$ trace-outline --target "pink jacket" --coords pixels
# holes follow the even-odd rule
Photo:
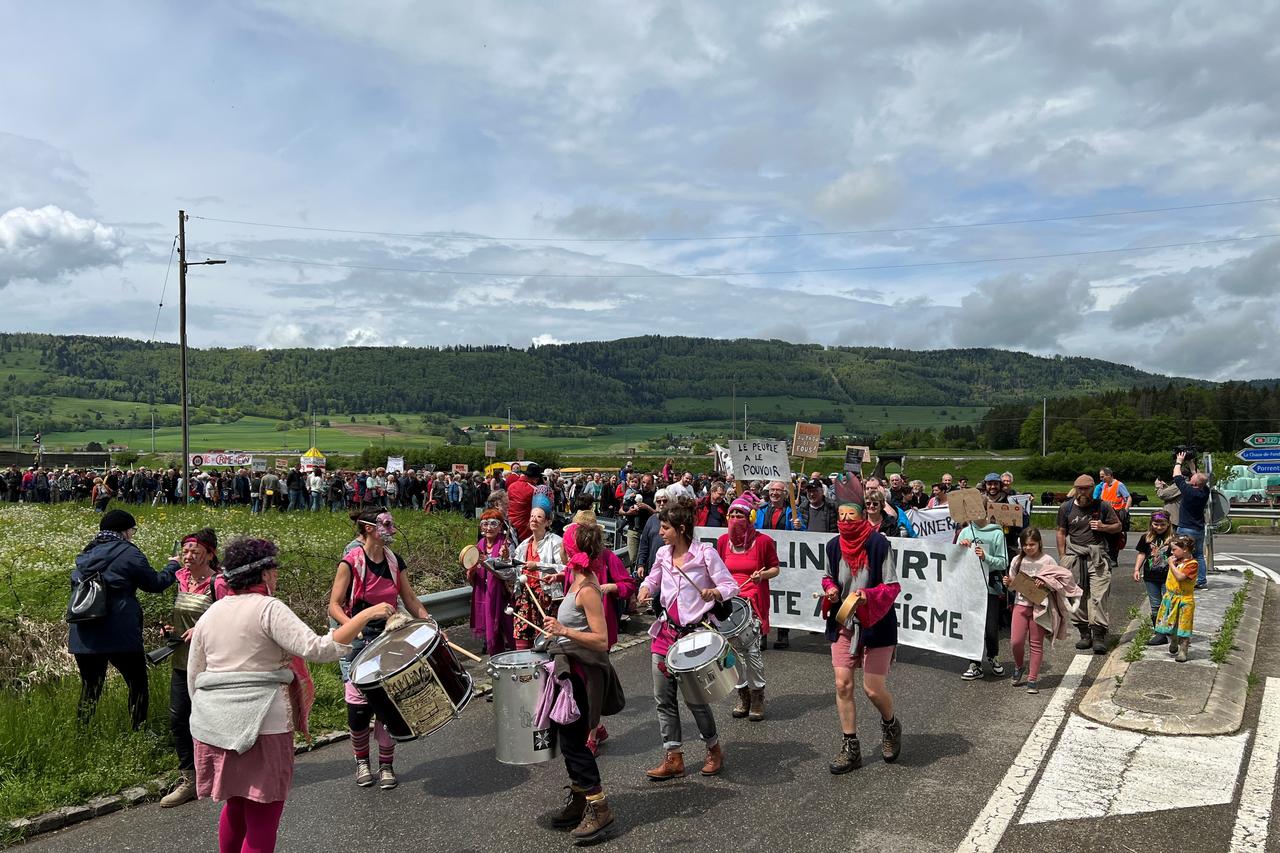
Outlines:
[[[1048,632],[1051,641],[1056,641],[1067,634],[1071,615],[1076,611],[1084,591],[1076,584],[1071,571],[1055,563],[1040,566],[1036,578],[1044,582],[1045,587],[1050,593],[1041,604],[1034,606],[1033,619]]]
[[[674,601],[682,624],[687,625],[695,624],[712,609],[715,602],[702,601],[699,590],[714,587],[725,602],[739,594],[739,587],[713,546],[706,543],[696,541],[690,544],[683,567],[683,575],[672,563],[670,546],[665,545],[658,550],[653,567],[643,580],[642,587],[658,598],[664,609],[669,610]],[[656,639],[664,623],[660,620],[654,622],[648,634]]]

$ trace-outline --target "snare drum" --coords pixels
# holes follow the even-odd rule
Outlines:
[[[741,646],[750,644],[757,623],[751,606],[744,598],[735,597],[730,600],[731,613],[727,618],[720,621],[716,631],[729,642]]]
[[[682,637],[672,644],[666,655],[666,665],[670,674],[678,678],[683,695],[689,704],[708,704],[719,701],[732,694],[737,684],[737,677],[734,667],[736,658],[726,639],[715,631],[701,630]]]
[[[417,619],[385,632],[362,650],[351,663],[350,680],[363,694],[391,736],[401,742],[432,734],[457,717],[470,700],[473,688],[471,676],[461,667],[434,620]]]
[[[553,760],[559,755],[558,741],[550,728],[534,729],[534,716],[546,681],[545,666],[552,658],[545,652],[521,650],[501,653],[491,657],[487,670],[493,685],[496,757],[499,762],[511,765],[531,765]]]

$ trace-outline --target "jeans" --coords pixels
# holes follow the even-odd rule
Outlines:
[[[324,504],[324,493],[320,492],[311,492],[311,511],[316,512],[322,509]]]
[[[260,497],[255,495],[251,500],[251,513],[254,514],[260,513],[262,508],[262,502]]]
[[[303,489],[288,489],[288,511],[302,510],[306,509],[306,495]]]
[[[730,640],[730,645],[735,652],[736,660],[734,665],[738,680],[736,687],[740,689],[747,688],[764,689],[765,683],[763,657],[761,650],[761,622],[753,616],[751,629],[745,634]]]
[[[682,731],[679,707],[679,686],[677,680],[664,674],[657,665],[665,660],[662,655],[652,654],[653,688],[663,746],[667,751],[680,750],[682,745]],[[693,716],[701,737],[709,749],[718,743],[716,724],[711,706],[704,704],[691,704],[686,701],[686,705]]]
[[[1157,615],[1162,601],[1164,584],[1160,582],[1144,580],[1144,584],[1148,599],[1153,618]]]
[[[78,719],[83,725],[93,714],[102,692],[109,662],[119,671],[127,684],[129,697],[128,701],[133,729],[139,729],[144,724],[148,713],[149,689],[145,653],[141,650],[128,652],[74,654],[82,683],[78,707]]]
[[[170,698],[170,727],[179,761],[180,771],[193,773],[195,764],[194,759],[194,745],[190,729],[190,720],[192,705],[188,689],[187,671],[175,668],[171,671]]]
[[[588,794],[600,792],[601,778],[596,759],[587,746],[587,739],[589,734],[587,717],[584,712],[578,719],[566,726],[551,722],[551,737],[558,737],[568,776],[572,785]],[[585,685],[578,676],[570,675],[569,679],[575,701],[580,709],[586,709],[588,705]]]
[[[1207,584],[1207,565],[1204,555],[1204,548],[1205,530],[1187,527],[1179,525],[1176,529],[1176,534],[1190,536],[1194,541],[1194,556],[1198,565],[1197,585]]]

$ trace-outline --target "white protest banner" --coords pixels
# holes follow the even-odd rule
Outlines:
[[[987,601],[986,576],[971,549],[926,540],[890,538],[892,560],[902,589],[895,606],[899,626],[898,643],[971,660],[982,658]],[[825,630],[820,601],[813,596],[821,591],[821,579],[826,571],[826,544],[834,534],[770,530],[766,533],[775,541],[782,572],[769,582],[773,604],[770,621],[773,626],[817,632]],[[724,531],[717,528],[697,528],[696,538],[713,544]]]
[[[954,541],[954,532],[957,527],[950,515],[949,511],[946,506],[929,509],[907,509],[907,516],[917,531],[919,538],[927,540],[950,543]]]
[[[388,456],[385,467],[386,473],[397,472],[401,472],[405,470],[403,456]]]
[[[796,422],[793,437],[791,452],[793,456],[812,459],[817,457],[821,447],[821,425],[812,423]]]
[[[735,478],[739,480],[774,480],[789,481],[791,473],[785,440],[757,439],[748,440],[729,440],[728,445]]]
[[[223,466],[250,467],[253,463],[253,455],[249,453],[235,452],[209,452],[207,453],[191,454],[189,458],[189,464],[194,467]]]
[[[1033,496],[1030,494],[1010,494],[1008,498],[1009,503],[1017,503],[1022,508],[1025,513],[1030,514],[1033,503]]]
[[[716,461],[717,470],[724,472],[728,476],[733,476],[734,472],[732,459],[729,453],[728,449],[718,444],[713,445]]]

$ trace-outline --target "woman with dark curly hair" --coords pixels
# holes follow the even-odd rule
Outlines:
[[[192,698],[190,729],[194,739],[197,795],[225,801],[219,824],[219,850],[273,851],[282,810],[292,782],[294,761],[293,730],[305,731],[313,690],[304,660],[327,662],[339,660],[370,620],[390,618],[395,609],[385,603],[370,606],[327,635],[318,635],[274,595],[279,573],[277,545],[264,539],[242,538],[226,547],[222,577],[229,593],[207,609],[192,633],[188,664],[188,685]]]

